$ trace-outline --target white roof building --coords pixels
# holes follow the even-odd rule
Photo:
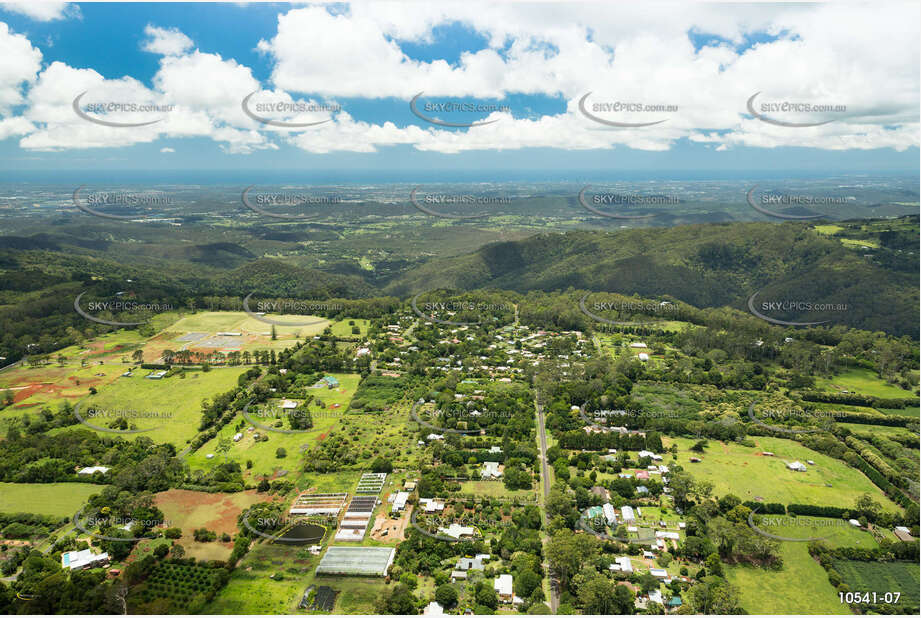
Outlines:
[[[611,570],[618,570],[622,572],[628,573],[632,573],[633,569],[631,561],[628,556],[623,556],[615,558],[614,564],[610,565]]]
[[[105,473],[111,468],[103,466],[92,466],[90,467],[85,467],[78,471],[78,474],[85,475],[91,475],[96,472]]]
[[[614,525],[617,520],[615,511],[613,506],[609,503],[605,503],[602,508],[605,517],[609,525]]]
[[[448,528],[438,528],[439,532],[456,539],[464,537],[472,537],[474,533],[474,528],[471,526],[462,526],[456,523],[452,523]]]
[[[432,601],[425,607],[423,611],[423,615],[428,615],[439,616],[444,615],[444,610],[442,606],[436,601]]]
[[[494,581],[494,587],[501,600],[505,599],[510,601],[513,596],[513,578],[511,574],[500,574]]]
[[[481,478],[498,478],[502,476],[502,473],[499,469],[499,463],[487,461],[488,462],[483,462],[483,467],[481,471]]]
[[[786,465],[790,470],[799,471],[806,471],[807,467],[799,461],[795,461]]]
[[[85,550],[64,552],[61,557],[61,564],[63,569],[76,570],[98,566],[103,566],[109,562],[109,557],[107,553],[94,554],[90,548]]]
[[[655,577],[664,578],[668,577],[668,574],[666,570],[661,568],[650,568],[649,572]]]
[[[621,509],[621,514],[624,521],[634,521],[635,519],[633,508],[629,506],[622,506]]]
[[[402,511],[405,507],[410,494],[404,491],[399,491],[393,499],[393,503],[391,511],[394,512],[398,512]]]

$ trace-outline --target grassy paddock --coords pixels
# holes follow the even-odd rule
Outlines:
[[[740,444],[711,441],[703,454],[691,453],[689,449],[696,441],[684,438],[663,438],[664,445],[678,444],[678,462],[697,479],[714,483],[713,495],[720,496],[731,493],[745,500],[756,500],[761,497],[765,502],[793,503],[853,507],[858,497],[866,492],[890,511],[901,510],[885,494],[860,472],[841,461],[809,449],[792,440],[754,435],[755,447],[751,448]],[[809,459],[815,461],[805,472],[796,472],[786,468],[786,464],[797,460],[804,463]],[[691,454],[699,457],[704,461],[689,464]],[[764,451],[773,452],[775,456],[761,456]]]
[[[86,483],[10,483],[0,482],[0,512],[9,513],[31,513],[59,517],[68,517],[77,513],[91,495],[100,493],[102,486]]]

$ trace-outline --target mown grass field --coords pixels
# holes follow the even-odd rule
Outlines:
[[[328,433],[339,424],[358,385],[361,377],[357,374],[330,374],[338,379],[340,387],[332,389],[317,389],[309,391],[315,395],[309,407],[314,424],[312,428],[302,433],[289,434],[261,429],[250,432],[239,428],[252,426],[241,417],[224,426],[217,436],[186,458],[192,469],[207,469],[226,458],[236,461],[245,469],[247,460],[253,461],[253,465],[249,472],[253,478],[269,475],[280,469],[292,471],[302,469],[302,451],[325,439]],[[245,435],[239,442],[233,442],[227,454],[218,454],[217,449],[220,439],[231,439],[238,431]],[[268,441],[255,441],[253,436],[256,432],[269,436]],[[280,459],[276,456],[277,448],[285,448],[286,456]],[[315,404],[318,399],[323,401],[324,407],[320,408]],[[208,459],[207,454],[213,454],[214,458]],[[265,425],[272,425],[255,418]]]
[[[136,425],[138,429],[151,429],[139,434],[124,434],[125,439],[143,435],[157,442],[169,442],[181,449],[197,433],[201,417],[201,401],[236,387],[239,375],[246,371],[246,367],[214,368],[207,372],[187,370],[185,379],[177,375],[157,380],[146,379],[149,370],[135,370],[133,377],[120,377],[113,383],[100,389],[96,395],[91,395],[80,402],[81,415],[94,426],[105,427],[113,420],[112,415],[117,413],[130,414],[128,422]],[[101,412],[95,418],[89,419],[86,414],[91,408]],[[158,414],[152,418],[137,418],[145,414]]]
[[[10,483],[0,482],[0,512],[9,513],[32,513],[60,517],[69,517],[77,513],[91,495],[100,493],[102,486],[86,483]]]
[[[903,398],[914,397],[913,393],[892,385],[881,379],[870,369],[857,368],[852,369],[830,378],[816,378],[816,385],[817,389],[829,392],[839,392],[843,390],[864,395],[886,398]]]
[[[696,441],[684,438],[662,438],[665,445],[677,444],[679,449],[678,461],[695,479],[708,481],[714,484],[713,494],[720,497],[731,492],[744,500],[759,500],[788,504],[793,503],[852,507],[862,494],[867,493],[889,510],[900,511],[898,507],[862,473],[841,461],[811,450],[792,440],[760,436],[752,436],[756,446],[752,448],[736,443],[723,443],[711,440],[708,447],[703,454],[692,453],[689,449]],[[815,461],[805,472],[796,472],[786,468],[786,463],[797,461],[804,463],[808,460]],[[691,455],[702,458],[700,463],[689,463]],[[775,453],[773,457],[759,455],[763,451]]]

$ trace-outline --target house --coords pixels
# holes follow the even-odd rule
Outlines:
[[[858,520],[854,519],[849,519],[849,524],[855,527],[861,527],[860,523]]]
[[[643,362],[645,362],[649,360],[649,355],[646,353],[639,353],[638,355],[638,359]]]
[[[497,454],[501,454],[503,449],[499,446],[491,446],[488,452],[490,453]],[[470,414],[473,415],[473,413]]]
[[[632,507],[628,506],[624,506],[620,508],[622,517],[625,522],[631,521],[635,521],[635,517],[634,512]]]
[[[916,539],[910,534],[910,530],[904,526],[897,526],[893,531],[895,535],[900,541],[907,542],[912,542]]]
[[[672,596],[670,600],[669,600],[667,604],[667,608],[672,611],[676,610],[682,606],[682,599],[678,596]]]
[[[146,376],[146,379],[153,379],[157,380],[161,379],[166,375],[167,371],[165,370],[156,371],[152,372]]]
[[[295,409],[298,407],[298,403],[292,400],[284,399],[281,404],[281,408],[288,410]]]
[[[442,606],[436,601],[432,601],[423,609],[423,615],[427,615],[440,616],[444,615],[444,610]]]
[[[485,479],[492,479],[499,478],[502,476],[502,472],[499,469],[499,462],[490,462],[488,461],[483,463],[483,467],[481,471],[481,477]]]
[[[103,473],[103,474],[107,473],[110,468],[103,466],[93,466],[89,467],[85,467],[78,471],[78,474],[83,475],[91,475],[97,472]]]
[[[787,464],[788,469],[802,472],[807,470],[805,465],[798,461],[794,461],[794,462]]]
[[[501,574],[494,581],[494,587],[500,602],[507,603],[512,603],[514,594],[513,591],[513,578],[511,574]]]
[[[474,570],[482,571],[484,569],[481,558],[475,558],[463,557],[458,559],[458,561],[455,566],[455,570],[463,571]]]
[[[650,568],[649,571],[652,576],[659,578],[667,578],[668,576],[666,569],[658,568]]]
[[[409,497],[409,492],[404,491],[400,491],[394,496],[391,512],[396,513],[401,512],[406,506],[407,501]]]
[[[641,485],[636,487],[636,493],[639,494],[648,494],[649,492],[648,488],[645,486]]]
[[[680,538],[679,533],[675,532],[667,531],[656,531],[654,535],[658,538],[670,539],[675,540],[679,540]]]
[[[664,606],[664,599],[662,594],[659,589],[653,589],[648,594],[648,601],[657,603]]]
[[[431,441],[438,440],[443,440],[444,438],[445,437],[441,434],[431,433],[427,435],[427,440]]]
[[[431,513],[440,511],[444,511],[445,504],[434,499],[424,498],[420,498],[419,503],[420,507],[424,507],[425,513]]]
[[[645,343],[641,342],[634,342],[629,345],[630,348],[637,349],[645,349],[648,347]]]
[[[463,580],[467,580],[467,573],[463,571],[453,570],[451,573],[451,577],[452,581]]]
[[[438,532],[456,539],[467,538],[472,538],[474,534],[474,528],[471,526],[462,526],[456,523],[452,523],[448,528],[438,528]]]
[[[242,439],[243,435],[243,434],[238,432],[233,436],[233,440],[234,442],[238,442]]]
[[[109,563],[109,557],[107,553],[94,554],[91,549],[87,549],[79,551],[70,551],[62,553],[61,558],[61,564],[63,569],[78,570],[89,568],[105,566]]]
[[[628,556],[622,556],[614,559],[613,563],[609,565],[609,569],[613,571],[619,571],[625,573],[632,573],[633,569],[632,564]]]
[[[606,520],[608,524],[612,526],[616,524],[617,520],[616,513],[613,506],[609,503],[605,503],[603,506],[603,513]]]
[[[660,461],[663,459],[661,455],[659,455],[647,450],[642,450],[638,452],[638,458],[642,459],[643,458],[647,457],[655,461]]]

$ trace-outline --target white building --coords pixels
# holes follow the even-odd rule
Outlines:
[[[807,467],[799,461],[795,461],[786,465],[790,470],[799,471],[806,471]]]
[[[617,557],[611,565],[609,565],[609,569],[613,571],[619,571],[625,573],[632,573],[633,569],[631,561],[628,556],[620,556],[622,557]]]
[[[483,463],[483,467],[481,471],[481,477],[486,479],[493,478],[499,478],[502,476],[502,472],[499,469],[499,462],[490,462],[488,461]]]
[[[96,471],[104,474],[111,468],[103,466],[93,466],[89,467],[85,467],[78,471],[78,474],[83,475],[93,475]]]
[[[77,570],[88,568],[104,566],[109,563],[109,558],[108,553],[94,554],[91,549],[87,549],[79,551],[71,551],[62,553],[61,560],[62,569]]]
[[[425,607],[423,611],[423,615],[441,616],[444,615],[444,610],[442,606],[436,601],[432,601]]]
[[[409,492],[404,491],[400,491],[394,496],[391,512],[401,512],[406,506],[407,501],[409,497]]]
[[[624,506],[620,508],[622,517],[625,522],[630,521],[635,521],[635,517],[634,512],[632,507],[628,506]]]
[[[616,513],[613,506],[609,503],[605,503],[602,508],[603,508],[603,512],[608,524],[613,526],[617,522]]]
[[[514,592],[513,591],[513,578],[511,574],[501,574],[494,581],[494,587],[500,602],[509,603],[513,601]]]
[[[452,523],[448,528],[438,528],[439,532],[447,536],[457,539],[465,537],[472,537],[474,534],[474,528],[471,526],[462,526],[456,523]]]

